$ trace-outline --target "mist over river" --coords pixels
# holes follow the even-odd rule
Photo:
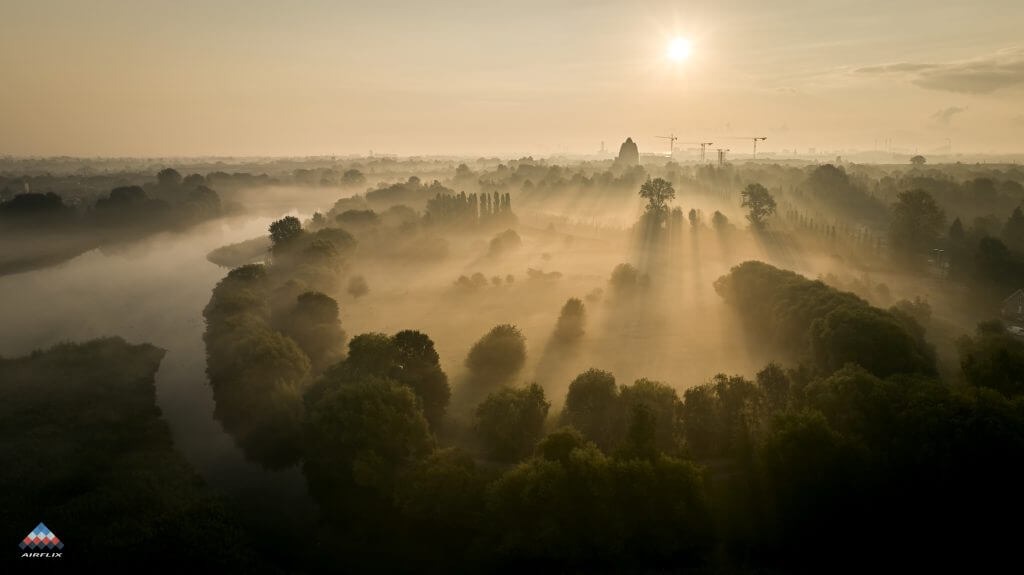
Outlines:
[[[0,277],[0,299],[3,310],[0,326],[0,354],[6,357],[18,356],[62,342],[78,342],[106,336],[119,336],[131,343],[148,342],[167,351],[156,375],[157,402],[173,433],[175,443],[214,489],[240,491],[245,498],[293,507],[310,504],[299,468],[270,472],[258,464],[246,460],[234,441],[214,418],[213,394],[207,382],[202,311],[214,286],[227,271],[207,260],[205,255],[214,248],[264,234],[272,218],[243,216],[209,222],[180,233],[161,233],[134,243],[93,250],[53,267]]]

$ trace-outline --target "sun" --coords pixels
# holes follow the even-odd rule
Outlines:
[[[670,41],[667,54],[670,60],[677,62],[681,62],[685,60],[690,56],[691,50],[691,43],[687,38],[676,36]]]

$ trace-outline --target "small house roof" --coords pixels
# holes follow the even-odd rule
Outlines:
[[[1019,288],[1003,300],[1003,303],[1005,303],[1012,299],[1016,297],[1024,296],[1024,289],[1020,288]]]

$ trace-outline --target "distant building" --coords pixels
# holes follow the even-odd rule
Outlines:
[[[619,153],[615,161],[615,164],[623,167],[631,167],[639,165],[639,153],[637,145],[628,137],[623,143],[620,148]]]
[[[1024,289],[1018,289],[1003,301],[1001,307],[1001,314],[1004,318],[1016,321],[1024,321]]]

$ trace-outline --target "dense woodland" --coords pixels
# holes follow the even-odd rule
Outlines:
[[[167,569],[193,564],[228,571],[315,572],[344,565],[345,570],[747,570],[969,563],[975,566],[1009,556],[1014,529],[1002,526],[1022,512],[1014,494],[1023,477],[1010,462],[1024,455],[1024,341],[1015,330],[1024,313],[1003,301],[1024,284],[1024,170],[1015,165],[953,164],[831,165],[752,162],[711,166],[644,157],[638,165],[612,161],[360,159],[267,162],[259,172],[228,173],[208,164],[153,171],[129,164],[91,175],[62,166],[0,173],[0,234],[11,247],[5,274],[40,267],[108,243],[134,241],[159,233],[183,234],[248,212],[271,216],[266,234],[212,250],[206,259],[226,269],[201,312],[212,415],[249,461],[268,470],[298,470],[318,511],[299,542],[288,520],[253,516],[245,499],[209,489],[179,450],[161,416],[152,382],[164,352],[116,338],[63,344],[22,357],[0,359],[1,453],[18,466],[4,474],[0,514],[17,538],[44,513],[91,563],[114,552],[135,563],[148,556],[168,557]],[[57,232],[78,238],[63,252],[28,249]],[[689,347],[723,351],[680,370]],[[707,343],[710,332],[736,347]]]

